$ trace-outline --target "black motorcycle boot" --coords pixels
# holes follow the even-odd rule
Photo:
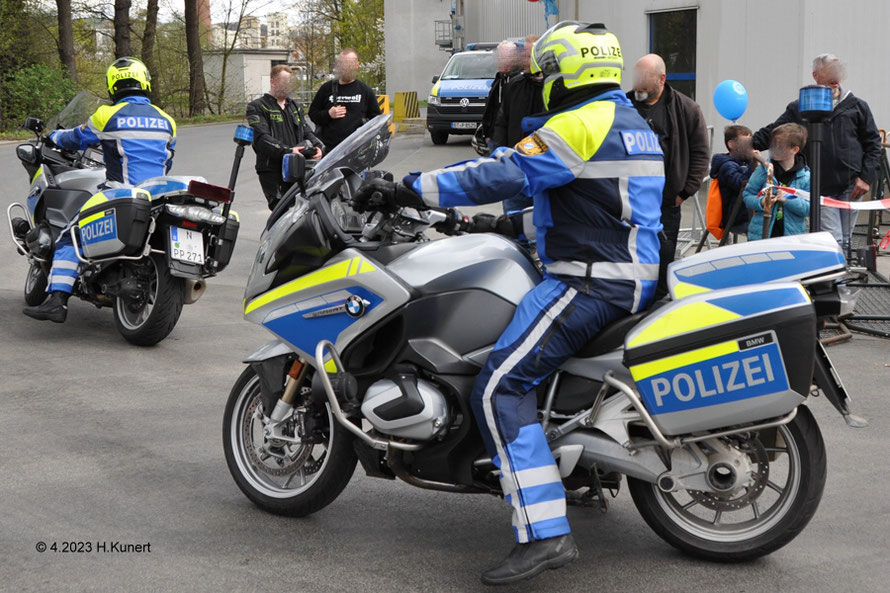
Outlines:
[[[505,585],[532,578],[547,569],[554,569],[559,568],[575,560],[578,556],[578,549],[571,534],[536,541],[525,544],[517,544],[504,561],[499,565],[483,573],[481,579],[485,585]]]
[[[54,291],[44,303],[38,306],[30,307],[26,307],[22,310],[25,315],[38,320],[49,320],[58,323],[64,323],[67,317],[68,308],[67,304],[70,294],[62,291]]]

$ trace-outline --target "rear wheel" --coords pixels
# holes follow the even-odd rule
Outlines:
[[[41,266],[37,262],[31,263],[26,279],[24,290],[24,297],[25,301],[28,306],[38,306],[47,298],[47,291],[48,279]]]
[[[818,425],[807,407],[801,405],[794,420],[773,433],[751,434],[747,440],[733,441],[731,445],[747,454],[754,470],[748,484],[742,491],[725,495],[695,491],[662,492],[656,485],[633,478],[628,479],[629,489],[637,509],[651,528],[668,543],[689,554],[708,560],[727,562],[747,561],[766,555],[784,546],[800,533],[815,513],[822,497],[826,476],[826,452]]]
[[[166,261],[162,256],[156,254],[132,264],[122,264],[120,282],[122,289],[126,289],[127,293],[116,297],[114,305],[114,316],[119,333],[128,341],[136,345],[151,346],[163,340],[173,329],[181,313],[184,302],[184,280],[172,276]]]
[[[357,461],[350,434],[337,424],[327,404],[299,403],[311,390],[309,380],[302,388],[302,394],[297,395],[297,404],[291,417],[285,420],[283,431],[289,438],[300,442],[274,441],[267,433],[269,411],[263,409],[259,376],[248,366],[235,383],[226,405],[223,424],[223,444],[227,464],[236,483],[245,495],[260,508],[275,514],[300,517],[316,512],[334,501],[346,487],[354,472]]]
[[[431,131],[430,133],[431,139],[434,145],[445,145],[447,142],[449,134],[447,132],[439,131]]]

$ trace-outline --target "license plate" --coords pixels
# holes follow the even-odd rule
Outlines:
[[[204,264],[204,252],[203,237],[200,231],[186,229],[175,227],[170,227],[170,241],[171,257],[178,260],[198,264]]]
[[[457,129],[475,129],[479,125],[475,122],[452,122],[452,128]]]

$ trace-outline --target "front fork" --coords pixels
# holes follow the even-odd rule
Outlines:
[[[292,415],[294,410],[294,401],[300,387],[303,383],[310,367],[302,358],[298,358],[292,364],[288,372],[283,394],[278,400],[274,408],[269,415],[270,420],[265,429],[265,436],[270,439],[290,442],[296,440],[286,435],[283,430],[286,422]]]

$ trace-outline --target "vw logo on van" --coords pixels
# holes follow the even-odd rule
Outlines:
[[[463,97],[465,98],[461,98],[460,102],[460,106],[465,109],[469,106],[470,101],[469,98]]]

